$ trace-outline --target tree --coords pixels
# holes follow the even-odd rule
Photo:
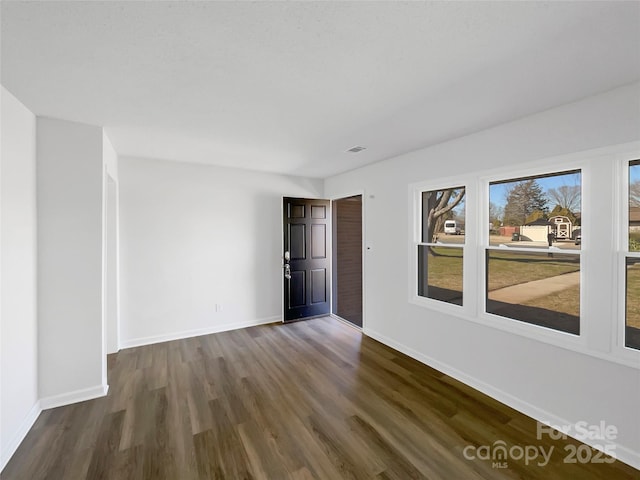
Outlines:
[[[636,181],[630,183],[629,194],[629,203],[630,207],[640,207],[640,181],[636,180]]]
[[[489,219],[491,223],[495,225],[500,226],[504,215],[504,209],[503,207],[492,202],[490,202],[489,207]]]
[[[526,217],[524,224],[528,224],[536,221],[540,219],[547,219],[547,215],[543,211],[539,210],[535,210]]]
[[[578,185],[562,185],[557,188],[551,188],[547,190],[547,194],[550,200],[558,205],[562,208],[566,209],[572,212],[579,212],[581,205],[581,187]]]
[[[435,233],[441,231],[445,220],[453,216],[453,209],[457,207],[463,200],[465,195],[465,187],[461,188],[423,192],[422,203],[423,201],[423,242],[433,242]]]
[[[509,225],[516,226],[525,224],[527,217],[537,210],[544,214],[548,213],[547,203],[548,201],[546,196],[542,189],[535,179],[531,179],[514,183],[508,189],[506,195],[506,203],[504,209],[504,224]]]

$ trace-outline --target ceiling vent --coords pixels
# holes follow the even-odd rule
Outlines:
[[[366,149],[366,147],[362,146],[355,146],[347,150],[347,152],[356,153],[358,153]]]

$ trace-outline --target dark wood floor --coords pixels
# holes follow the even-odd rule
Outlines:
[[[270,325],[124,350],[109,357],[109,396],[43,412],[1,476],[2,480],[21,479],[210,479],[362,478],[397,479],[422,478],[437,479],[639,479],[640,473],[624,464],[565,464],[565,445],[580,445],[572,440],[560,443],[536,439],[536,422],[466,386],[367,337],[336,320],[323,318],[284,325]],[[509,447],[531,445],[555,449],[549,464],[543,467],[508,458],[506,468],[494,468],[489,460],[466,460],[463,454],[465,446],[491,446],[501,440]]]

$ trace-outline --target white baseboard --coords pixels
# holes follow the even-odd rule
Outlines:
[[[17,431],[14,434],[10,442],[2,450],[0,460],[0,473],[14,454],[32,427],[42,411],[42,409],[39,401],[36,402],[25,417]]]
[[[148,345],[187,338],[217,333],[277,322],[282,320],[280,316],[274,316],[266,318],[241,322],[237,322],[202,328],[146,337],[141,337],[123,341],[120,345],[122,349]]]
[[[378,332],[367,328],[362,333],[437,370],[491,397],[522,413],[531,417],[541,423],[557,425],[570,425],[574,423],[537,407],[500,389],[494,387],[448,365],[397,342]],[[617,459],[635,468],[640,470],[640,453],[611,441],[607,441],[615,446],[615,454]],[[598,440],[587,440],[579,437],[578,440],[598,449]]]
[[[42,410],[58,407],[106,396],[109,386],[107,385],[99,385],[90,388],[78,390],[53,396],[42,398],[40,401],[40,406]]]
[[[640,470],[640,453],[634,451],[624,446],[615,443],[616,458],[622,462],[627,464],[639,470]]]

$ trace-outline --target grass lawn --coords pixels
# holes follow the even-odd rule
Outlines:
[[[580,267],[578,255],[556,254],[552,257],[548,257],[546,253],[518,253],[495,251],[491,251],[489,262],[489,291],[509,286],[572,272],[579,271]],[[427,268],[429,284],[443,288],[458,290],[462,290],[462,275],[463,269],[462,260],[463,250],[458,248],[444,247],[432,247],[435,256],[427,255]]]
[[[544,297],[531,300],[523,303],[527,306],[538,307],[578,316],[580,315],[579,297],[581,288],[577,285]],[[626,325],[640,330],[640,262],[627,268],[627,288],[626,311]]]
[[[432,286],[444,289],[462,292],[463,280],[463,250],[460,248],[434,247],[433,250],[436,255],[427,255],[427,274],[429,286]]]
[[[640,263],[627,267],[627,289],[626,312],[626,321],[628,326],[640,329]]]
[[[640,232],[636,231],[630,231],[629,234],[629,250],[632,251],[640,251]]]
[[[554,253],[554,257],[550,257],[545,253],[531,253],[491,251],[489,255],[489,291],[509,286],[547,278],[580,270],[580,261],[579,256]],[[433,255],[425,254],[428,287],[433,291],[441,289],[449,291],[462,292],[463,286],[463,250],[459,248],[443,247],[432,247]],[[579,316],[579,285],[562,291],[526,302],[524,305]],[[640,301],[638,307],[640,312]]]
[[[524,302],[523,305],[528,306],[542,308],[579,317],[580,315],[580,286],[577,285],[549,295]]]
[[[554,253],[554,257],[548,257],[546,253],[533,253],[490,251],[489,258],[489,291],[509,286],[572,272],[580,270],[579,256]],[[427,255],[427,271],[429,286],[462,292],[463,270],[463,250],[458,248],[434,247],[435,256]],[[576,316],[580,316],[580,287],[577,285],[561,291],[525,302],[525,306],[536,307]],[[627,280],[626,321],[628,326],[640,329],[640,262],[627,268]],[[640,231],[636,234],[640,240]]]
[[[488,267],[488,277],[489,291],[491,291],[510,286],[551,277],[580,270],[580,259],[578,255],[571,255],[555,253],[550,257],[546,253],[538,253],[506,252],[491,250],[489,254]]]

